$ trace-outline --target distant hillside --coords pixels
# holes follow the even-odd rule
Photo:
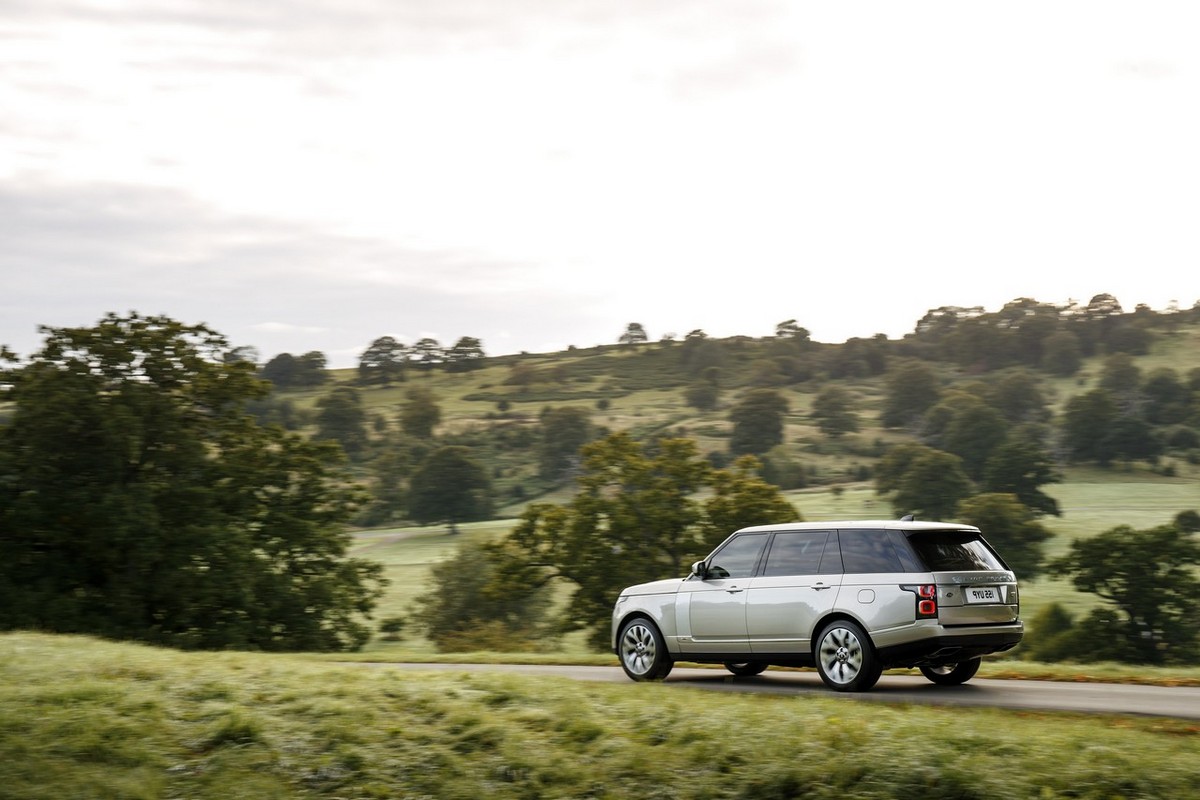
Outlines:
[[[385,384],[366,383],[360,370],[336,370],[322,387],[276,392],[273,402],[288,404],[299,427],[314,433],[319,400],[338,387],[355,389],[367,417],[371,447],[354,465],[355,473],[368,484],[376,479],[379,457],[400,447],[411,463],[435,445],[464,444],[489,471],[500,514],[517,513],[528,500],[571,488],[569,480],[548,480],[538,474],[539,415],[546,409],[567,406],[584,409],[598,432],[627,430],[639,437],[663,435],[691,437],[718,465],[728,458],[731,408],[749,389],[769,387],[787,399],[784,443],[767,454],[779,474],[790,474],[791,487],[860,483],[869,479],[873,465],[891,444],[914,439],[913,429],[886,428],[879,422],[890,370],[913,359],[933,367],[943,390],[981,385],[1015,369],[1032,375],[1051,412],[1058,415],[1070,398],[1096,388],[1109,355],[1124,352],[1144,377],[1160,369],[1172,369],[1182,382],[1200,377],[1200,311],[1069,314],[1032,302],[990,316],[975,309],[941,309],[922,320],[915,333],[899,341],[879,337],[836,344],[813,343],[803,334],[780,337],[711,339],[698,332],[681,341],[650,342],[478,359],[465,371],[407,365],[401,379]],[[859,417],[860,431],[837,438],[822,434],[812,416],[814,398],[830,385],[843,388]],[[399,418],[411,388],[428,389],[442,411],[433,442],[412,442],[399,433]],[[1170,452],[1156,465],[1137,463],[1121,467],[1156,475],[1168,464],[1177,476],[1198,478],[1195,452]],[[703,410],[688,404],[688,389],[705,380],[718,386],[715,408]],[[1069,345],[1076,358],[1073,366],[1050,362],[1055,348]],[[1197,428],[1200,411],[1193,410],[1190,424]]]

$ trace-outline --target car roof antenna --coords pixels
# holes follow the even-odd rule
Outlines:
[[[900,521],[908,522],[911,521],[915,521],[915,516],[912,514],[907,514],[902,517]]]

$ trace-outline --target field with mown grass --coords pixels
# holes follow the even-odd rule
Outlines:
[[[591,684],[544,677],[408,671],[315,661],[311,657],[236,653],[185,653],[76,637],[20,633],[0,635],[0,798],[18,800],[86,798],[220,798],[631,798],[947,798],[1186,798],[1200,796],[1200,728],[1192,721],[916,707],[862,702],[840,696],[743,696],[655,684]]]

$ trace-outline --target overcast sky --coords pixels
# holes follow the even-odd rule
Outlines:
[[[0,342],[27,356],[42,342],[36,326],[92,325],[108,311],[166,315],[213,328],[263,355],[324,351],[333,366],[351,366],[373,338],[480,338],[488,355],[613,343],[631,321],[643,324],[652,339],[702,329],[711,335],[771,335],[779,322],[794,318],[819,341],[909,333],[928,309],[949,305],[999,307],[1020,296],[1060,304],[1110,292],[1125,306],[1192,307],[1200,289],[1200,2],[1135,2],[827,2],[726,0],[0,0]]]

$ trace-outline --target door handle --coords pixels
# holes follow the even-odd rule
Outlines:
[[[818,591],[832,588],[833,586],[822,583],[818,583],[813,586],[813,588]]]
[[[735,586],[726,589],[726,593],[739,593],[744,590],[740,588]]]

